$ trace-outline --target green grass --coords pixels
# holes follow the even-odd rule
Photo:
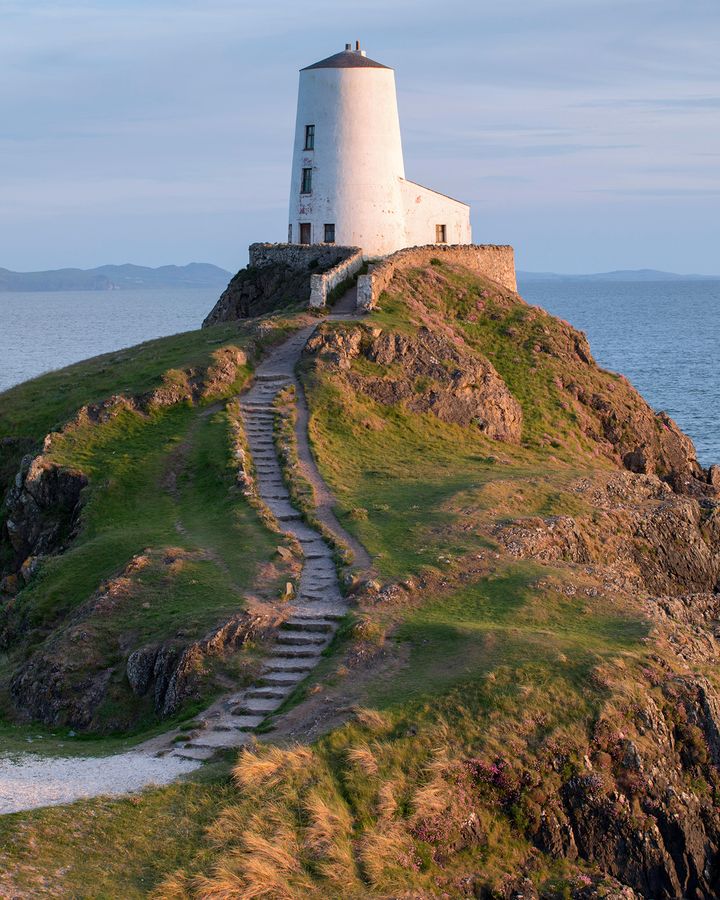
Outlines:
[[[48,896],[82,898],[144,898],[169,873],[179,866],[194,861],[206,827],[235,793],[227,779],[227,765],[214,765],[202,779],[147,791],[136,797],[117,799],[102,798],[59,807],[0,817],[0,894],[10,896]]]
[[[241,325],[233,323],[158,339],[126,349],[106,354],[45,374],[16,386],[0,394],[0,437],[11,438],[19,443],[18,448],[8,444],[0,450],[0,485],[14,475],[22,448],[30,448],[49,432],[58,429],[75,414],[82,405],[102,400],[115,393],[137,394],[148,391],[159,384],[161,374],[169,369],[207,365],[214,350],[229,344],[242,345],[248,340]]]
[[[239,758],[249,777],[246,789],[230,788],[216,796],[222,808],[208,839],[193,831],[186,845],[171,824],[169,844],[155,862],[145,837],[163,821],[170,792],[131,846],[119,838],[130,858],[126,874],[110,868],[129,897],[137,874],[151,867],[148,885],[175,859],[187,889],[195,875],[212,873],[217,896],[240,895],[263,882],[267,896],[341,897],[459,895],[459,880],[472,873],[497,885],[508,875],[530,867],[537,882],[563,886],[575,863],[553,863],[532,849],[529,824],[557,800],[563,782],[583,769],[595,723],[625,714],[631,699],[647,693],[648,625],[641,611],[618,591],[607,592],[589,567],[520,561],[501,553],[492,536],[496,524],[530,516],[572,515],[579,520],[593,511],[572,489],[575,481],[609,466],[595,457],[570,408],[563,405],[554,380],[564,363],[534,345],[561,347],[560,324],[515,305],[485,281],[440,263],[427,272],[408,273],[407,283],[427,305],[422,312],[393,284],[369,322],[412,335],[421,312],[438,316],[494,364],[523,408],[525,429],[520,446],[490,441],[477,431],[374,402],[324,370],[303,371],[310,412],[310,438],[320,470],[336,495],[338,519],[368,547],[382,580],[398,581],[412,575],[407,591],[361,599],[356,619],[345,622],[334,644],[336,652],[349,651],[345,670],[327,657],[312,678],[323,683],[323,709],[344,711],[357,701],[378,711],[375,718],[352,720],[316,741],[309,754],[290,749],[270,777],[251,750]],[[216,418],[201,426],[178,410],[175,444],[191,441],[189,485],[180,478],[171,513],[148,512],[160,530],[179,515],[196,542],[224,556],[224,527],[215,532],[208,512],[222,505],[222,495],[211,496],[214,480],[204,481]],[[46,870],[83,865],[80,834],[58,852],[42,815],[27,827]],[[470,781],[467,761],[487,766],[502,763],[508,784]],[[484,838],[476,843],[462,839],[470,815],[475,816]],[[361,360],[355,374],[393,377],[393,372]],[[363,643],[355,626],[366,617],[374,634]],[[111,817],[130,828],[126,807],[115,807]],[[278,865],[273,848],[290,855],[292,865]],[[302,686],[287,700],[286,709],[307,695]],[[259,749],[261,764],[277,751]],[[19,859],[22,878],[33,862]],[[591,371],[587,383],[606,377]],[[480,300],[486,315],[474,316]]]
[[[581,505],[565,488],[576,473],[574,469],[550,469],[526,450],[488,440],[474,429],[445,424],[431,414],[413,415],[400,406],[384,407],[368,398],[343,392],[328,376],[314,374],[305,381],[311,412],[310,435],[321,472],[332,488],[338,502],[336,511],[343,525],[367,547],[382,574],[393,579],[421,571],[425,567],[443,568],[449,560],[489,548],[490,543],[468,519],[488,507],[498,507],[496,519],[503,519],[503,495],[512,493],[514,514],[555,514],[580,510]]]
[[[188,641],[202,637],[211,628],[244,607],[243,593],[254,588],[260,566],[272,558],[278,540],[234,486],[226,412],[181,405],[144,416],[127,410],[103,425],[70,430],[53,444],[52,459],[64,465],[81,468],[91,479],[80,534],[65,554],[47,559],[35,580],[13,601],[6,616],[10,629],[20,637],[3,662],[0,671],[9,674],[33,648],[59,655],[72,647],[73,623],[67,618],[90,599],[103,584],[120,575],[133,558],[140,558],[126,591],[121,591],[109,614],[93,610],[81,616],[90,637],[81,646],[84,662],[71,677],[81,678],[99,666],[116,668],[109,699],[99,716],[108,726],[140,716],[135,727],[154,727],[155,719],[150,700],[136,701],[124,681],[124,661],[129,651],[177,636]],[[263,587],[271,593],[279,588],[281,577]]]
[[[400,709],[410,701],[429,700],[435,703],[438,695],[461,686],[463,691],[500,666],[530,671],[532,679],[558,678],[570,680],[569,691],[581,691],[593,666],[604,657],[639,648],[648,631],[647,622],[642,618],[608,610],[603,602],[571,599],[554,589],[539,590],[535,583],[548,572],[534,563],[521,563],[502,569],[498,574],[442,596],[404,615],[392,639],[411,647],[409,665],[391,680],[378,682],[370,690],[371,700],[383,708]]]
[[[152,340],[136,346],[102,355],[43,375],[14,387],[0,394],[0,438],[12,439],[0,447],[0,488],[14,477],[21,456],[32,449],[51,431],[58,430],[84,405],[103,400],[114,394],[136,395],[146,392],[157,386],[163,373],[171,369],[201,368],[207,366],[215,350],[230,345],[247,348],[252,345],[267,346],[277,341],[295,326],[291,319],[273,319],[275,328],[260,340],[253,332],[255,321],[229,323]]]

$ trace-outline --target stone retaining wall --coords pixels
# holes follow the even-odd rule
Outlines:
[[[362,267],[364,261],[363,252],[360,248],[354,248],[354,252],[331,269],[323,274],[312,274],[311,279],[311,291],[309,303],[311,308],[318,308],[326,305],[328,296],[332,290],[352,276]]]
[[[437,258],[461,265],[481,275],[497,282],[509,290],[516,292],[517,288],[513,248],[508,245],[450,245],[437,244],[418,247],[406,248],[387,257],[372,267],[368,273],[359,277],[358,284],[357,304],[359,309],[371,309],[377,305],[380,295],[388,286],[396,271],[416,267],[423,267],[429,265],[432,259]]]
[[[249,246],[249,267],[263,267],[281,265],[298,270],[306,270],[312,268],[328,269],[337,265],[357,252],[357,248],[328,244],[311,244],[255,243]]]

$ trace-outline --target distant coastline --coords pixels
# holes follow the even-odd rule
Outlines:
[[[566,274],[551,272],[541,272],[517,271],[518,281],[531,282],[561,282],[571,281],[594,282],[645,282],[690,281],[720,281],[720,275],[681,274],[651,269],[638,269],[634,270],[617,270],[603,273],[585,274]]]
[[[231,273],[215,265],[204,263],[191,263],[184,266],[171,265],[154,268],[126,264],[122,265],[106,265],[87,270],[72,268],[33,272],[16,272],[0,267],[0,292],[106,291],[121,290],[142,290],[156,288],[224,288],[231,277]]]

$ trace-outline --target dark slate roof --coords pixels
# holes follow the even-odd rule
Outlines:
[[[356,51],[347,51],[342,51],[305,68],[301,71],[323,68],[342,68],[365,67],[380,68],[385,69],[390,68],[367,57]]]

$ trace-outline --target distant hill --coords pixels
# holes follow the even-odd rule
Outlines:
[[[635,270],[617,270],[603,273],[587,274],[563,274],[551,272],[538,272],[518,271],[517,276],[519,280],[527,282],[568,281],[601,282],[644,282],[667,281],[709,281],[720,280],[720,275],[680,274],[651,269],[639,269]]]
[[[154,268],[126,264],[122,265],[106,265],[86,270],[72,268],[35,272],[14,272],[0,267],[0,291],[41,291],[45,292],[60,291],[125,290],[171,287],[180,289],[205,287],[222,288],[226,286],[232,274],[220,267],[204,263],[191,263],[184,266],[171,265]]]

